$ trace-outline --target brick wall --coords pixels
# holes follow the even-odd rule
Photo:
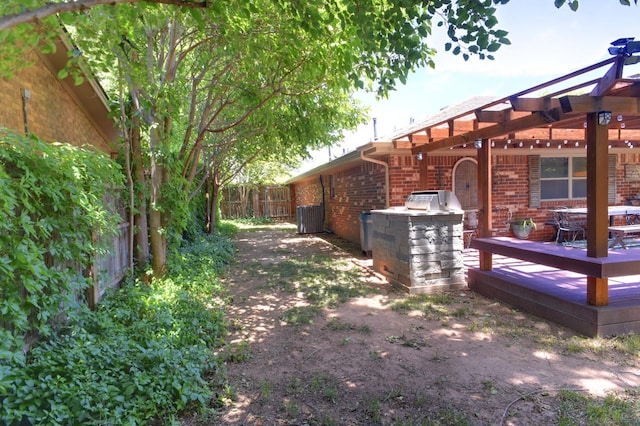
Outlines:
[[[323,175],[325,194],[325,226],[343,238],[356,242],[360,242],[360,214],[366,211],[385,208],[384,168],[380,165],[372,163],[363,163],[349,169],[335,173],[333,177],[335,184],[335,197],[331,197],[330,174]],[[494,155],[492,169],[492,194],[493,206],[498,208],[493,211],[493,230],[506,230],[507,210],[512,211],[512,217],[532,217],[538,225],[538,229],[532,232],[530,238],[536,240],[551,240],[555,234],[553,226],[545,226],[545,221],[551,219],[551,213],[547,210],[559,206],[570,206],[585,205],[585,200],[548,202],[543,201],[540,207],[529,207],[529,168],[527,155]],[[385,158],[389,165],[390,193],[390,206],[401,206],[412,191],[421,190],[452,190],[454,165],[461,159],[469,156],[461,156],[427,155],[420,163],[412,155],[397,155]],[[624,204],[627,198],[640,196],[640,181],[628,181],[625,177],[625,164],[640,164],[640,153],[618,154],[617,169],[617,197],[616,204]],[[294,185],[294,194],[297,206],[303,205],[322,204],[322,189],[318,179],[310,182]],[[426,170],[425,184],[421,184],[420,169]]]
[[[391,190],[390,199],[390,206],[400,206],[404,205],[406,198],[411,192],[426,188],[420,188],[420,177],[419,164],[415,156],[409,155],[403,156],[390,156],[389,161],[390,186]]]
[[[95,128],[91,121],[66,90],[56,75],[52,74],[36,54],[32,54],[31,60],[35,65],[20,70],[9,80],[0,79],[0,126],[9,128],[20,134],[24,134],[24,119],[21,88],[29,90],[32,98],[26,102],[29,131],[43,140],[65,142],[78,146],[85,144],[91,144],[106,152],[113,152],[114,150]]]

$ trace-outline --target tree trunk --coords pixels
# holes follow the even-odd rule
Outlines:
[[[215,173],[210,177],[211,181],[210,190],[207,209],[209,214],[208,219],[208,232],[211,234],[215,233],[217,229],[217,217],[219,194],[219,185]]]
[[[163,231],[163,219],[161,209],[161,191],[163,180],[165,174],[162,162],[159,158],[161,155],[158,151],[158,147],[161,140],[161,134],[157,127],[150,128],[150,143],[151,151],[150,162],[151,188],[149,218],[149,228],[150,242],[152,257],[152,266],[155,277],[160,277],[165,273],[166,257],[166,237]]]
[[[205,233],[211,233],[211,217],[212,219],[210,199],[211,195],[211,185],[210,180],[211,179],[207,178],[205,186],[205,207],[206,211],[205,218],[206,223],[205,224]]]
[[[134,221],[136,230],[135,235],[135,256],[138,266],[143,266],[147,264],[150,256],[149,241],[149,233],[147,215],[147,205],[145,191],[140,189],[147,187],[144,175],[144,169],[142,151],[140,140],[140,124],[138,118],[132,117],[131,140],[131,151],[133,174],[135,185],[139,189],[135,192],[136,198],[136,213],[134,217]]]

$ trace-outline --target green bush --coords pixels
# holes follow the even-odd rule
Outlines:
[[[221,345],[225,331],[222,310],[211,306],[211,300],[224,294],[218,276],[235,251],[228,239],[215,235],[201,237],[179,250],[172,257],[167,277],[149,284],[129,280],[123,288],[106,297],[95,312],[85,310],[72,321],[60,337],[33,349],[24,365],[14,363],[4,370],[4,387],[0,388],[0,424],[39,424],[68,425],[91,424],[141,424],[170,417],[181,410],[202,408],[210,400],[211,392],[204,376],[218,367],[218,361],[213,356],[212,347]]]
[[[0,368],[5,368],[4,361],[23,359],[25,337],[52,337],[64,319],[75,315],[79,299],[90,282],[83,272],[87,270],[94,256],[100,249],[92,240],[92,233],[105,236],[114,235],[119,217],[104,207],[103,198],[108,187],[110,192],[117,191],[122,184],[122,175],[116,164],[104,155],[65,144],[48,144],[34,137],[20,136],[0,128]],[[4,380],[0,375],[0,390]]]

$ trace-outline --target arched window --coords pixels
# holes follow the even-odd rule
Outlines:
[[[460,202],[463,209],[466,210],[471,210],[478,209],[478,193],[477,170],[477,160],[470,158],[464,158],[455,163],[453,175],[453,190]]]

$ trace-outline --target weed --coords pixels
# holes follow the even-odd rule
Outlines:
[[[364,410],[370,422],[374,424],[381,424],[381,416],[380,403],[378,399],[373,397],[365,398],[365,405]]]
[[[229,406],[237,397],[237,393],[235,389],[229,385],[225,383],[219,390],[216,395],[216,399],[220,406],[223,407]]]
[[[353,326],[350,324],[342,321],[338,318],[332,318],[326,323],[326,328],[332,331],[339,331],[352,330]]]
[[[244,362],[251,358],[251,348],[249,342],[245,341],[241,341],[236,343],[230,344],[226,347],[223,356],[223,360],[227,362],[234,363],[239,363]]]
[[[370,334],[372,331],[370,327],[370,326],[365,324],[358,327],[357,330],[358,331],[363,334]]]
[[[284,402],[283,407],[288,417],[293,418],[297,417],[299,415],[300,411],[299,407],[298,406],[295,402],[289,400]]]
[[[334,426],[338,424],[336,420],[328,414],[323,412],[319,420],[319,425],[322,426]]]
[[[296,394],[301,390],[303,383],[302,379],[301,379],[297,377],[291,377],[288,384],[288,392],[295,395]]]
[[[260,395],[263,400],[269,400],[272,394],[272,383],[268,381],[265,380],[260,383]]]
[[[490,394],[494,395],[498,393],[497,389],[492,381],[483,381],[482,384],[485,389],[489,391]]]

